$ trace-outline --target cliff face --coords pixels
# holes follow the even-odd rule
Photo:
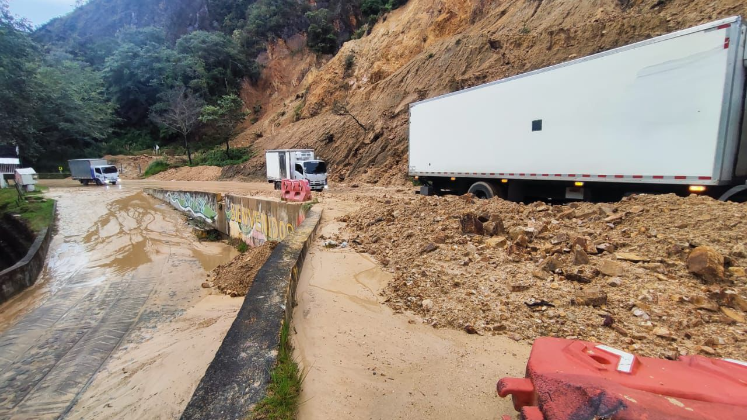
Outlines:
[[[747,2],[735,0],[592,0],[581,2],[574,0],[410,0],[407,5],[387,15],[378,22],[370,34],[361,39],[347,42],[335,56],[327,60],[316,58],[291,42],[280,42],[272,47],[266,58],[263,76],[258,86],[247,86],[243,96],[248,105],[263,104],[261,119],[245,131],[236,142],[242,145],[253,145],[257,149],[311,147],[331,163],[333,180],[353,179],[386,184],[407,182],[408,105],[416,101],[563,62],[717,19],[747,13]],[[254,176],[263,174],[263,158],[261,154],[241,167],[224,170],[224,176]],[[341,104],[366,127],[362,129],[351,116],[332,112],[335,101]]]
[[[175,39],[184,34],[197,29],[210,29],[212,25],[209,14],[207,0],[96,0],[86,4],[67,15],[53,20],[38,29],[35,33],[35,39],[46,44],[63,44],[74,43],[85,46],[105,38],[113,37],[119,29],[129,26],[140,28],[152,26],[164,28],[171,39]]]

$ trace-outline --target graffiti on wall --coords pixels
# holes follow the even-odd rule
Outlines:
[[[241,239],[251,246],[259,246],[268,241],[281,241],[290,234],[294,232],[295,228],[305,219],[305,215],[299,206],[245,197],[227,196],[225,203],[226,221],[228,225],[229,236]]]
[[[195,217],[203,220],[212,224],[216,224],[217,214],[217,205],[215,196],[211,194],[195,192],[170,191],[166,193],[166,198],[173,206],[182,211],[190,214]]]

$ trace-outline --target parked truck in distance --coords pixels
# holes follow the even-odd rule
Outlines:
[[[68,161],[72,179],[77,180],[83,185],[87,185],[92,182],[98,185],[116,184],[119,179],[117,167],[109,164],[105,159],[75,159]]]
[[[472,193],[481,199],[499,196],[515,201],[533,199],[606,201],[619,199],[628,193],[661,192],[710,194],[723,200],[743,198],[747,190],[747,136],[742,129],[745,107],[745,26],[740,17],[732,17],[546,68],[412,104],[410,108],[409,173],[423,184],[421,193]]]
[[[310,149],[283,149],[281,150],[270,150],[266,151],[266,156],[267,178],[268,182],[274,184],[276,190],[280,190],[282,179],[291,179],[296,180],[305,179],[309,181],[310,189],[320,191],[327,187],[327,164],[322,160],[316,159],[314,151]]]

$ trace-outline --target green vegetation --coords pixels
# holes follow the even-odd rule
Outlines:
[[[24,163],[42,172],[51,172],[71,158],[96,157],[106,154],[128,154],[151,150],[157,143],[163,149],[181,143],[189,158],[197,138],[210,144],[218,141],[226,145],[226,154],[239,126],[249,115],[251,124],[257,122],[263,109],[257,102],[250,115],[238,94],[244,82],[257,83],[261,69],[256,59],[269,43],[305,32],[309,49],[320,54],[334,54],[347,39],[364,35],[381,15],[403,4],[406,0],[333,0],[317,3],[294,0],[206,0],[207,7],[201,2],[155,2],[148,0],[94,0],[81,3],[75,11],[36,30],[9,14],[7,0],[0,0],[0,131],[3,143],[19,146]],[[178,124],[166,123],[164,117],[173,106],[173,92],[183,92],[182,97],[202,106],[196,118],[181,119]],[[346,71],[353,70],[353,56],[346,58]],[[302,109],[295,108],[294,119],[299,121]],[[130,10],[137,11],[137,23],[133,22]]]
[[[24,193],[24,198],[18,203],[18,194],[16,190],[11,188],[0,189],[0,214],[8,213],[19,214],[33,232],[38,232],[49,225],[52,221],[53,215],[54,201],[50,199],[44,199],[42,193],[44,189],[40,186],[38,191]]]
[[[303,377],[296,362],[292,356],[292,347],[289,337],[289,324],[284,321],[280,335],[280,346],[276,365],[271,373],[271,382],[268,387],[267,396],[257,404],[250,418],[256,420],[260,419],[275,420],[293,420],[296,416]]]
[[[234,148],[227,152],[221,149],[217,148],[195,156],[193,166],[205,165],[206,166],[215,166],[222,167],[232,165],[239,165],[249,160],[254,154],[249,148]]]
[[[303,204],[302,206],[302,210],[305,214],[306,213],[316,204],[319,203],[319,200],[315,198],[314,199],[310,201]]]
[[[244,103],[236,94],[230,94],[219,98],[216,105],[208,105],[202,108],[200,117],[200,121],[211,126],[213,135],[225,143],[226,149],[226,158],[230,160],[229,151],[229,147],[230,141],[238,135],[237,128],[248,116],[248,112],[244,110]]]
[[[320,54],[331,54],[335,52],[337,48],[337,37],[335,28],[330,21],[330,14],[328,9],[319,9],[315,11],[308,12],[304,15],[310,22],[307,32],[307,45],[313,51]]]
[[[244,253],[248,250],[249,247],[247,243],[240,239],[236,245],[237,252]]]
[[[143,174],[143,177],[149,177],[165,171],[172,167],[166,160],[160,159],[151,162]]]

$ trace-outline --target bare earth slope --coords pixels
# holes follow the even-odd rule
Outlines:
[[[376,24],[371,34],[345,44],[337,55],[328,60],[314,58],[294,40],[279,43],[266,57],[263,79],[258,87],[247,87],[243,96],[248,105],[263,104],[261,118],[241,135],[236,143],[243,145],[255,144],[258,150],[270,148],[313,147],[332,164],[333,181],[349,178],[384,184],[404,183],[407,166],[408,105],[416,101],[555,64],[717,19],[747,13],[747,2],[739,0],[595,0],[582,2],[574,0],[410,0],[407,5],[389,14]],[[224,172],[223,177],[260,175],[263,169],[262,154],[242,166]],[[334,115],[330,110],[335,101],[341,101],[366,127],[365,131],[349,116]]]

